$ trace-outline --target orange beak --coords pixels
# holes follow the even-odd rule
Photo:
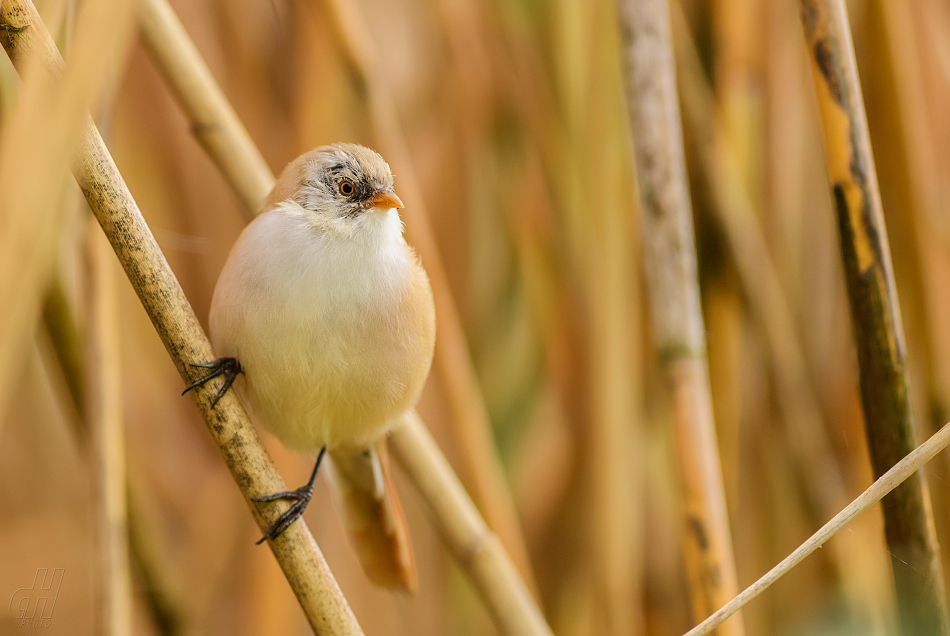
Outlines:
[[[366,202],[369,207],[381,209],[399,208],[403,208],[404,206],[401,200],[394,192],[389,191],[385,191],[377,194]]]

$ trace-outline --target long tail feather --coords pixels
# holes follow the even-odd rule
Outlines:
[[[417,574],[405,517],[391,478],[386,441],[383,437],[372,447],[361,452],[331,451],[327,475],[333,497],[346,529],[350,543],[356,552],[367,576],[374,583],[384,587],[411,592],[415,590],[417,583]]]

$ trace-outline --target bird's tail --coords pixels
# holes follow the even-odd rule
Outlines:
[[[329,453],[331,461],[326,472],[336,506],[341,516],[351,545],[354,549],[368,578],[374,583],[383,587],[411,592],[415,590],[417,583],[417,573],[406,520],[392,481],[385,437],[381,438],[375,445],[362,451],[333,451]]]

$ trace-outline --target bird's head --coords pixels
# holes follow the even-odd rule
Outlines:
[[[358,223],[365,213],[383,212],[404,206],[393,188],[393,177],[388,165],[379,154],[363,146],[352,144],[335,144],[320,147],[303,155],[287,166],[265,204],[265,211],[289,200],[298,205],[320,222],[333,224]]]

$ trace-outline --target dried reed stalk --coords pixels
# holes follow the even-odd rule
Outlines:
[[[87,118],[74,166],[74,174],[87,200],[183,379],[189,384],[198,375],[190,365],[214,359],[211,346],[173,273],[169,267],[93,124]],[[239,400],[229,392],[212,411],[210,404],[218,383],[198,391],[194,399],[231,472],[263,532],[287,506],[260,506],[251,502],[251,498],[286,489]],[[270,545],[315,632],[319,634],[363,634],[305,523],[296,523]],[[32,50],[41,56],[48,71],[54,76],[62,73],[63,61],[30,0],[5,0],[0,7],[0,41],[19,71]]]
[[[160,61],[159,68],[191,122],[191,131],[244,204],[247,220],[251,219],[273,187],[274,179],[265,161],[232,107],[216,83],[204,60],[186,33],[173,9],[165,0],[136,0],[136,15],[142,36],[153,58]]]
[[[665,0],[623,0],[619,3],[627,74],[627,94],[642,212],[644,256],[655,343],[671,396],[674,429],[684,492],[684,515],[683,548],[694,614],[699,621],[736,594],[737,583],[709,386],[703,321],[701,313],[690,203],[677,98],[669,10]],[[722,627],[721,636],[744,634],[742,619],[737,616]]]
[[[709,633],[802,561],[806,557],[823,546],[826,542],[855,518],[873,506],[916,474],[919,469],[950,444],[950,423],[948,423],[923,444],[913,450],[873,483],[857,498],[828,522],[780,563],[701,623],[687,632],[684,636],[702,636]],[[925,635],[930,636],[939,632],[916,630],[901,632],[907,636]]]
[[[923,431],[938,427],[946,420],[947,406],[936,371],[932,299],[927,298],[927,269],[926,257],[928,217],[938,214],[940,185],[934,146],[928,143],[931,135],[923,101],[924,80],[921,76],[922,63],[916,46],[911,3],[873,0],[868,3],[866,18],[869,39],[874,40],[874,46],[868,47],[868,101],[878,103],[869,116],[873,142],[888,151],[878,154],[876,161],[889,240],[895,247],[895,270],[901,294],[901,310],[911,354],[925,401],[923,414],[927,419]]]
[[[399,463],[419,489],[437,521],[437,526],[446,544],[483,598],[497,624],[504,634],[511,636],[550,636],[552,633],[531,594],[519,576],[512,561],[497,537],[487,526],[422,421],[413,410],[406,415],[390,437],[391,446]]]
[[[831,517],[849,502],[846,480],[839,467],[809,374],[802,344],[796,330],[794,317],[771,256],[750,195],[743,184],[734,150],[728,142],[716,142],[728,138],[716,116],[715,97],[703,74],[701,63],[680,5],[671,6],[677,62],[677,75],[686,127],[698,158],[701,176],[711,191],[713,208],[722,226],[746,295],[754,315],[759,322],[770,353],[772,371],[775,377],[778,399],[791,449],[800,467],[809,494],[825,517]],[[869,584],[863,551],[866,541],[836,542],[834,552],[846,594],[859,615],[880,623],[876,596],[868,592]]]
[[[842,253],[859,366],[861,394],[872,467],[875,477],[882,475],[913,449],[915,436],[903,332],[879,190],[844,0],[802,0],[801,11],[823,127],[827,168],[837,213]],[[886,535],[896,585],[901,626],[906,634],[949,634],[944,582],[925,476],[917,475],[895,490],[894,494],[882,502]]]
[[[82,416],[85,412],[85,393],[83,375],[83,343],[81,334],[61,280],[54,278],[47,293],[42,309],[43,321],[50,338],[68,390],[80,420],[77,434],[81,439],[88,434]]]
[[[147,603],[159,633],[165,636],[172,636],[180,632],[186,612],[180,594],[169,581],[169,575],[166,570],[167,556],[160,548],[153,534],[154,527],[151,522],[144,519],[138,500],[142,499],[141,488],[129,479],[123,488],[127,489],[127,518],[129,555],[143,585]],[[43,319],[72,402],[78,416],[75,420],[75,434],[82,451],[90,452],[88,414],[85,409],[86,396],[84,395],[86,382],[83,370],[86,343],[76,320],[76,314],[63,288],[61,279],[55,278],[52,283],[43,308]]]
[[[109,636],[131,635],[132,623],[132,595],[129,558],[124,426],[122,404],[117,295],[111,250],[103,236],[94,228],[90,228],[87,247],[91,286],[91,302],[87,374],[87,414],[84,419],[90,425],[93,451],[99,561],[96,610],[97,633]]]
[[[435,444],[423,444],[421,453],[405,455],[400,451],[400,445],[394,443],[394,454],[412,478],[434,512],[435,519],[444,537],[456,537],[458,532],[464,532],[471,536],[480,536],[485,523],[477,513],[454,516],[455,512],[468,510],[466,502],[470,501],[464,489],[447,488],[439,502],[428,499],[436,492],[428,485],[441,479],[448,464]],[[183,72],[170,72],[167,68],[178,68],[185,64],[194,48],[187,34],[165,0],[144,0],[140,17],[152,13],[152,19],[143,20],[140,25],[148,42],[163,42],[162,46],[150,45],[156,64],[165,69],[165,76],[173,83],[188,77],[199,77],[204,84],[197,90],[201,95],[216,94],[214,98],[203,98],[207,104],[227,104],[226,100],[211,75],[196,75]],[[524,633],[519,626],[535,624],[541,613],[533,601],[529,604],[499,598],[476,581],[476,586],[494,616],[500,621],[499,627],[506,633]],[[525,584],[518,578],[518,569],[499,565],[492,578],[501,589],[514,590],[524,588]],[[221,160],[215,160],[218,165],[241,165],[242,169],[256,169],[262,172],[256,181],[273,183],[273,175],[266,166],[258,164],[249,156],[230,157],[228,164]],[[184,102],[191,99],[191,90],[183,84],[175,88],[176,95]],[[257,209],[257,200],[248,198],[245,190],[237,192],[249,209]],[[205,146],[209,153],[225,147],[240,148],[236,143],[222,143],[215,146]],[[464,564],[471,553],[452,550],[454,555]],[[212,120],[224,119],[224,115],[207,112],[207,117]],[[474,577],[477,572],[490,572],[492,568],[474,571],[467,567],[462,567]],[[407,172],[405,168],[397,171],[403,184]],[[495,554],[490,560],[499,563],[507,559]],[[185,107],[188,113],[197,112],[197,106]],[[511,612],[510,607],[519,608],[519,612]],[[446,321],[440,313],[439,323]],[[450,503],[444,503],[444,497],[449,497]],[[456,484],[457,478],[452,475],[452,482]],[[238,130],[232,126],[226,130]]]
[[[75,53],[78,64],[55,82],[46,81],[41,54],[21,60],[21,73],[25,78],[13,116],[5,122],[0,149],[0,191],[4,192],[4,202],[0,216],[0,292],[6,300],[4,311],[0,312],[0,412],[6,412],[6,402],[37,322],[44,294],[53,274],[64,209],[62,205],[70,157],[78,142],[84,116],[99,95],[105,60],[117,47],[124,29],[117,18],[101,26],[103,33],[95,34],[87,20],[77,38]],[[109,15],[107,0],[90,4],[86,14]],[[3,31],[0,37],[7,38],[11,32]],[[54,7],[61,14],[64,8]]]
[[[437,315],[436,362],[440,370],[453,415],[455,430],[460,442],[458,447],[475,501],[517,565],[519,572],[531,589],[537,589],[514,503],[494,441],[488,411],[475,371],[461,322],[442,261],[392,96],[377,76],[375,52],[370,45],[374,40],[356,4],[336,0],[324,0],[348,66],[364,87],[374,132],[382,152],[399,176],[399,192],[408,205],[403,212],[409,241],[417,251],[427,271],[433,290]]]

